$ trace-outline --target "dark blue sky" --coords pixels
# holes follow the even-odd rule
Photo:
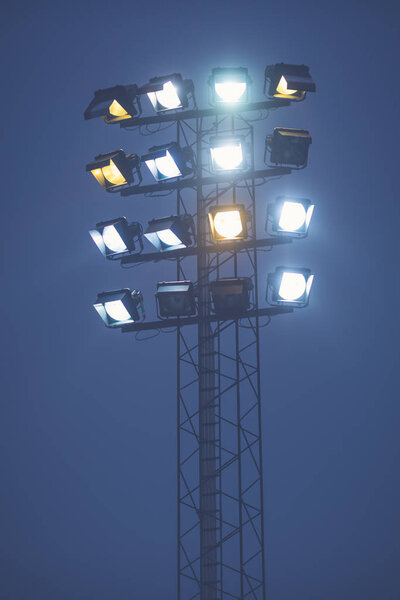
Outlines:
[[[134,337],[105,329],[92,307],[98,291],[127,286],[143,288],[150,318],[154,313],[153,289],[163,275],[158,264],[126,272],[104,261],[86,232],[97,221],[122,215],[142,221],[171,212],[171,200],[109,197],[83,170],[96,153],[117,148],[141,152],[157,141],[93,121],[84,123],[82,114],[95,89],[121,83],[145,83],[150,77],[176,71],[194,79],[199,105],[207,105],[207,77],[214,66],[247,66],[254,81],[254,99],[261,98],[264,66],[281,61],[309,64],[319,89],[302,104],[278,111],[261,127],[264,135],[278,125],[309,129],[313,138],[308,169],[263,187],[257,198],[262,216],[267,194],[291,193],[313,199],[317,205],[308,239],[271,253],[262,265],[261,280],[278,264],[310,267],[316,275],[309,309],[275,319],[262,333],[263,424],[265,464],[268,593],[271,600],[398,600],[400,596],[399,373],[399,236],[398,147],[400,80],[398,76],[400,11],[393,2],[220,1],[120,2],[17,2],[3,7],[0,23],[2,63],[1,123],[2,207],[2,391],[0,429],[1,467],[0,598],[7,600],[146,600],[175,598],[175,416],[175,348],[173,335],[137,344]]]

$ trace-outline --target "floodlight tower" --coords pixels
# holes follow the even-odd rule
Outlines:
[[[143,252],[142,227],[123,218],[98,223],[91,235],[105,257],[123,265],[175,258],[177,281],[157,283],[158,320],[143,321],[143,297],[139,291],[121,290],[99,294],[95,307],[108,327],[121,327],[124,333],[175,327],[177,336],[177,600],[214,600],[243,599],[266,600],[265,564],[260,369],[260,319],[267,319],[307,304],[313,276],[308,269],[278,267],[268,279],[267,298],[273,306],[259,309],[258,251],[306,236],[313,206],[308,200],[279,197],[268,209],[267,238],[256,239],[256,186],[267,179],[306,166],[310,137],[307,131],[278,128],[265,141],[274,164],[256,171],[254,159],[254,122],[246,117],[249,112],[287,106],[315,89],[306,66],[277,64],[266,69],[270,100],[250,103],[248,69],[214,69],[210,78],[211,109],[197,109],[193,84],[177,74],[153,79],[145,86],[118,86],[97,92],[84,117],[102,116],[106,122],[137,130],[150,124],[176,123],[176,140],[164,146],[154,146],[141,158],[118,151],[99,156],[87,168],[105,189],[126,196],[142,194],[157,196],[176,190],[176,215],[150,221],[144,235],[156,248],[158,252]],[[157,115],[141,116],[141,96],[147,94]],[[158,183],[143,186],[140,167],[144,162]],[[136,253],[134,241],[139,242],[140,251]],[[134,183],[133,169],[139,182]],[[194,106],[189,108],[190,96]]]

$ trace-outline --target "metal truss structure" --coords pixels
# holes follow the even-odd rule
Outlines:
[[[177,591],[178,600],[214,600],[243,599],[264,600],[266,592],[265,579],[263,485],[259,329],[269,323],[271,316],[293,310],[284,307],[259,309],[258,294],[257,253],[270,245],[291,242],[288,238],[256,239],[256,183],[273,176],[290,173],[287,167],[254,171],[254,133],[252,121],[246,119],[242,111],[208,109],[136,120],[135,124],[176,120],[176,142],[193,148],[196,158],[195,176],[190,180],[144,186],[133,186],[122,191],[122,195],[143,193],[160,194],[167,189],[176,189],[176,209],[178,215],[191,214],[197,222],[196,247],[168,253],[168,259],[176,258],[177,280],[191,280],[196,284],[198,299],[198,316],[129,325],[123,328],[124,332],[176,326],[177,332]],[[250,276],[253,284],[252,307],[243,317],[221,320],[212,313],[209,285],[212,278]],[[223,133],[242,135],[250,152],[251,169],[247,173],[212,175],[208,161],[210,135]],[[209,235],[208,208],[219,203],[245,205],[249,216],[248,241],[213,242]],[[121,263],[160,260],[160,253],[125,256]],[[288,104],[274,101],[256,104],[259,110]]]

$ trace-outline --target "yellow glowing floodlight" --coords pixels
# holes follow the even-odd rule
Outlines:
[[[214,241],[245,239],[247,236],[247,214],[243,205],[239,204],[235,204],[233,205],[225,205],[210,207],[208,215],[212,237]]]
[[[133,183],[134,179],[133,174],[133,170],[136,166],[138,174],[139,158],[133,154],[126,154],[122,149],[109,153],[96,156],[94,161],[86,166],[86,171],[91,173],[102,187],[107,191],[124,185]]]

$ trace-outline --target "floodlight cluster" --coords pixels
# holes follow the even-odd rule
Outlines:
[[[85,119],[102,118],[107,125],[119,123],[121,127],[140,127],[144,118],[142,104],[146,103],[158,117],[152,118],[155,123],[169,113],[187,112],[192,119],[203,113],[197,109],[193,82],[177,73],[153,78],[143,85],[120,85],[96,91],[84,114]],[[142,166],[153,177],[155,189],[162,189],[167,180],[172,185],[180,179],[188,178],[188,187],[196,187],[196,157],[191,145],[181,146],[176,140],[164,144],[150,147],[145,154],[127,153],[121,149],[98,155],[86,167],[103,189],[109,192],[121,192],[133,186],[140,191],[143,179]],[[252,110],[269,102],[274,106],[283,106],[304,100],[307,93],[316,91],[308,66],[279,63],[265,67],[264,92],[269,101],[252,104],[252,81],[246,68],[214,68],[209,78],[209,101],[215,112]],[[104,258],[115,260],[146,251],[146,242],[152,246],[152,254],[175,252],[174,257],[189,247],[197,251],[195,219],[189,214],[152,218],[145,229],[140,223],[120,217],[98,223],[89,233]],[[208,137],[209,169],[217,184],[221,175],[246,178],[254,171],[252,142],[233,131],[225,131]],[[227,248],[254,238],[254,224],[249,210],[235,200],[230,204],[219,204],[208,208],[209,231],[207,252],[217,248]],[[268,203],[265,229],[269,237],[303,238],[307,236],[314,206],[309,199],[278,195],[274,202]],[[265,139],[264,163],[269,166],[287,166],[291,169],[303,169],[307,164],[311,136],[307,130],[277,127]],[[308,304],[313,275],[308,269],[278,267],[266,280],[266,299],[269,304],[302,307]],[[210,307],[218,318],[238,318],[252,309],[253,284],[250,277],[218,278],[210,283]],[[144,319],[143,297],[141,291],[125,289],[100,293],[94,306],[107,327],[120,327]],[[193,317],[197,312],[197,288],[192,281],[158,282],[155,295],[158,319]]]

